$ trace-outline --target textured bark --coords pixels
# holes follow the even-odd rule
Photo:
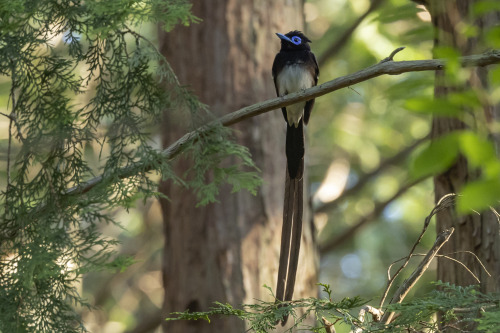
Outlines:
[[[284,151],[285,123],[279,110],[240,122],[234,126],[238,142],[249,148],[256,163],[261,170],[264,183],[256,197],[243,191],[232,195],[229,188],[223,187],[220,194],[220,203],[196,208],[196,198],[193,193],[169,182],[161,183],[161,189],[171,200],[162,200],[165,239],[163,277],[165,293],[164,316],[172,312],[188,309],[195,311],[206,311],[215,301],[228,302],[236,306],[243,303],[253,303],[256,299],[273,300],[263,285],[275,286],[279,255],[285,169],[285,155]],[[171,33],[160,33],[161,51],[169,61],[182,84],[189,85],[197,96],[218,116],[256,102],[274,97],[275,91],[271,76],[271,64],[280,44],[274,33],[303,28],[302,2],[298,0],[260,1],[232,0],[194,1],[193,13],[204,20],[199,24],[177,28]],[[305,224],[295,297],[317,296],[317,256],[315,250],[312,224]],[[213,321],[173,322],[164,323],[164,332],[244,332],[244,323],[237,319],[222,318]],[[177,115],[168,110],[165,114],[163,145],[171,144],[188,130]],[[190,161],[180,157],[175,164],[175,170],[181,175],[190,165]]]
[[[437,215],[437,226],[438,232],[451,227],[455,227],[455,234],[443,248],[442,253],[455,253],[462,250],[453,256],[463,263],[480,278],[482,291],[500,291],[500,235],[499,224],[496,217],[489,211],[461,217],[457,216],[453,210],[446,210]],[[500,23],[500,13],[492,13],[473,20],[470,12],[471,8],[476,1],[468,0],[432,0],[429,7],[435,28],[435,47],[442,46],[448,46],[456,49],[464,55],[468,55],[485,50],[482,44],[483,33],[487,28]],[[479,175],[478,171],[470,170],[466,160],[462,155],[455,164],[447,171],[434,178],[436,202],[447,193],[458,193],[465,184],[476,179]],[[462,86],[452,85],[446,81],[442,71],[436,71],[435,97],[442,97],[453,91],[459,91],[465,87],[473,87],[484,92],[486,97],[488,93],[487,77],[488,67],[477,67],[469,71],[469,78]],[[477,283],[470,273],[456,263],[443,258],[438,258],[438,279],[460,285],[468,285]],[[435,117],[433,121],[432,132],[434,138],[446,133],[467,128],[464,122],[457,118]],[[473,130],[487,129],[490,122],[497,121],[500,114],[499,106],[489,105],[487,98],[483,98],[483,114],[469,114],[479,126]],[[478,37],[468,37],[460,30],[464,27],[463,23],[474,25],[479,31]],[[491,274],[491,278],[486,274],[477,261],[472,255],[463,251],[470,251],[476,254]],[[490,139],[495,143],[498,152],[499,143],[498,136],[489,133]]]

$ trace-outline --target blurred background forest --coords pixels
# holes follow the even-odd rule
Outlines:
[[[431,128],[431,115],[409,111],[405,103],[413,96],[432,96],[434,91],[434,71],[407,73],[395,76],[381,76],[318,98],[307,131],[307,164],[311,198],[320,254],[319,282],[331,285],[336,298],[359,296],[365,299],[379,298],[387,282],[387,269],[391,263],[405,256],[422,230],[424,220],[434,205],[433,178],[422,179],[410,184],[409,163],[420,147],[414,143],[426,138]],[[313,42],[311,47],[318,60],[320,71],[319,84],[378,63],[401,45],[406,48],[396,55],[396,60],[432,59],[433,33],[429,15],[423,7],[407,0],[354,0],[307,0],[304,5],[305,33]],[[123,271],[104,271],[85,274],[77,289],[95,309],[80,309],[88,331],[96,333],[135,332],[161,332],[159,314],[163,300],[162,273],[163,230],[161,209],[158,199],[135,200],[128,207],[109,212],[121,226],[103,225],[100,230],[104,236],[120,240],[115,249],[121,254],[132,257],[136,262]],[[9,118],[1,116],[0,121],[0,188],[6,187],[6,162]],[[6,78],[0,76],[0,112],[7,115],[10,84]],[[434,263],[413,291],[422,294],[434,287],[428,282],[436,278]],[[86,158],[98,167],[98,157],[109,153],[96,144],[85,151]],[[157,25],[141,25],[137,30],[158,46]],[[416,253],[425,252],[435,241],[435,228],[431,225]],[[160,150],[161,137],[159,124],[151,124],[152,144]],[[277,37],[275,43],[267,46],[274,53],[280,49]],[[55,48],[66,42],[62,36],[54,40]],[[288,31],[268,31],[272,35]],[[273,80],[269,63],[269,80]],[[14,142],[13,151],[19,149]]]

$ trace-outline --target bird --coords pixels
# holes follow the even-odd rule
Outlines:
[[[292,301],[298,262],[302,229],[303,197],[304,147],[304,127],[308,122],[316,99],[311,100],[296,103],[282,108],[282,113],[287,125],[285,154],[287,159],[286,172],[282,231],[276,295],[276,299],[283,302]],[[281,41],[281,47],[274,60],[272,68],[272,74],[276,91],[278,97],[307,89],[317,85],[319,74],[319,69],[316,58],[310,47],[311,40],[300,31],[294,30],[285,34],[275,33]],[[286,323],[287,317],[282,318],[282,326]]]

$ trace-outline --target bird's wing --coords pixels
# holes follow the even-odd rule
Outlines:
[[[309,52],[309,60],[313,60],[308,62],[311,64],[308,68],[310,72],[314,79],[314,86],[316,86],[318,81],[319,73],[319,69],[315,55],[311,52]],[[310,116],[311,112],[315,102],[315,98],[311,100],[307,101],[304,108],[304,122],[307,126]]]
[[[280,90],[279,83],[277,79],[279,73],[283,67],[285,63],[284,62],[283,56],[280,51],[276,56],[273,63],[272,70],[272,74],[276,91],[276,95],[279,97],[280,96],[279,91]],[[286,107],[281,107],[282,111],[285,121],[287,121],[287,116]]]

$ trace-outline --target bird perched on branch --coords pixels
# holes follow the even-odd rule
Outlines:
[[[304,133],[303,128],[308,122],[315,99],[307,100],[282,108],[283,117],[287,123],[286,146],[287,168],[285,186],[285,192],[282,233],[276,297],[280,301],[292,301],[299,254],[302,229],[303,197],[304,145]],[[309,46],[310,41],[301,31],[292,31],[284,35],[279,33],[275,34],[281,39],[281,49],[273,61],[272,72],[277,95],[282,96],[309,88],[317,85],[319,70],[316,59]],[[283,318],[282,325],[286,323],[287,318]]]

